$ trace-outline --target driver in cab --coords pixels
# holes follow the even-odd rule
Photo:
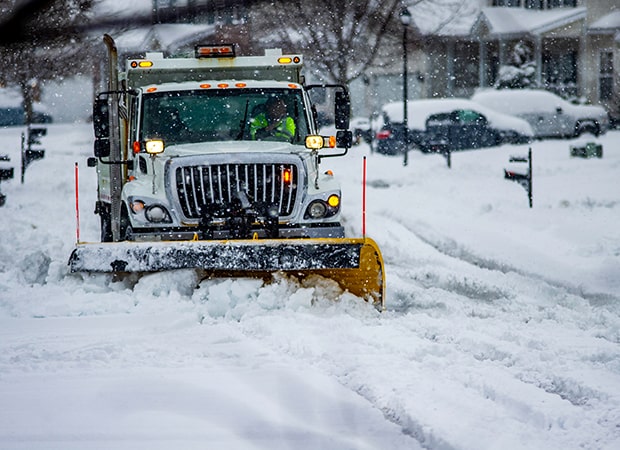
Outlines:
[[[250,121],[250,132],[252,140],[272,140],[292,142],[295,135],[296,127],[294,120],[287,114],[287,106],[283,99],[276,97],[270,97],[265,104],[265,111],[259,114]]]

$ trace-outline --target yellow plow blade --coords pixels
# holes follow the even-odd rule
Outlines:
[[[311,275],[319,275],[336,281],[343,289],[372,303],[383,311],[385,304],[385,279],[383,259],[376,243],[371,238],[311,238],[307,239],[277,239],[210,241],[186,241],[83,243],[78,244],[70,257],[69,264],[71,272],[153,272],[188,268],[201,269],[217,277],[265,277],[276,272],[288,273],[301,278]]]

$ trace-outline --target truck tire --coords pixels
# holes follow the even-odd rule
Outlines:
[[[100,217],[101,241],[102,242],[112,242],[113,240],[111,224],[111,218],[109,212],[100,212]]]
[[[123,206],[121,214],[120,233],[120,241],[129,241],[133,240],[133,231],[128,215],[127,209]]]

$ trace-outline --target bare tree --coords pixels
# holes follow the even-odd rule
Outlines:
[[[39,95],[40,83],[46,80],[55,80],[89,71],[92,64],[88,44],[93,38],[83,31],[88,21],[88,12],[92,7],[95,0],[21,1],[3,0],[0,3],[0,31],[3,38],[0,44],[0,59],[2,66],[0,73],[0,85],[18,85],[22,92],[26,123],[30,123],[32,118],[32,105]]]
[[[314,67],[331,82],[346,83],[359,77],[372,63],[389,28],[394,22],[394,17],[401,6],[401,0],[347,0],[336,2],[329,0],[276,0],[272,2],[261,2],[252,10],[250,22],[254,39],[283,46],[287,51],[303,51],[305,57],[312,61]]]
[[[447,12],[430,32],[438,32],[457,17],[464,1],[460,0],[351,0],[336,1],[330,0],[275,0],[270,2],[260,2],[251,11],[251,33],[255,42],[260,40],[263,45],[282,45],[287,51],[302,52],[326,81],[347,84],[362,75],[376,63],[382,52],[395,53],[400,42],[402,26],[399,20],[399,13],[405,5],[412,11],[418,8],[432,13],[434,9],[441,8]],[[413,42],[419,37],[414,26],[409,35]]]

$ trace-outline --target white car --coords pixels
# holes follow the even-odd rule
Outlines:
[[[597,136],[606,132],[609,127],[609,118],[605,108],[598,106],[573,104],[548,91],[531,89],[485,89],[474,94],[471,98],[476,102],[498,111],[522,118],[530,124],[536,138],[561,137],[566,138],[575,137],[585,133],[591,133]]]
[[[354,140],[355,142],[359,142],[362,140],[370,144],[371,138],[371,128],[370,119],[363,117],[353,117],[350,121],[349,129],[353,132]]]

